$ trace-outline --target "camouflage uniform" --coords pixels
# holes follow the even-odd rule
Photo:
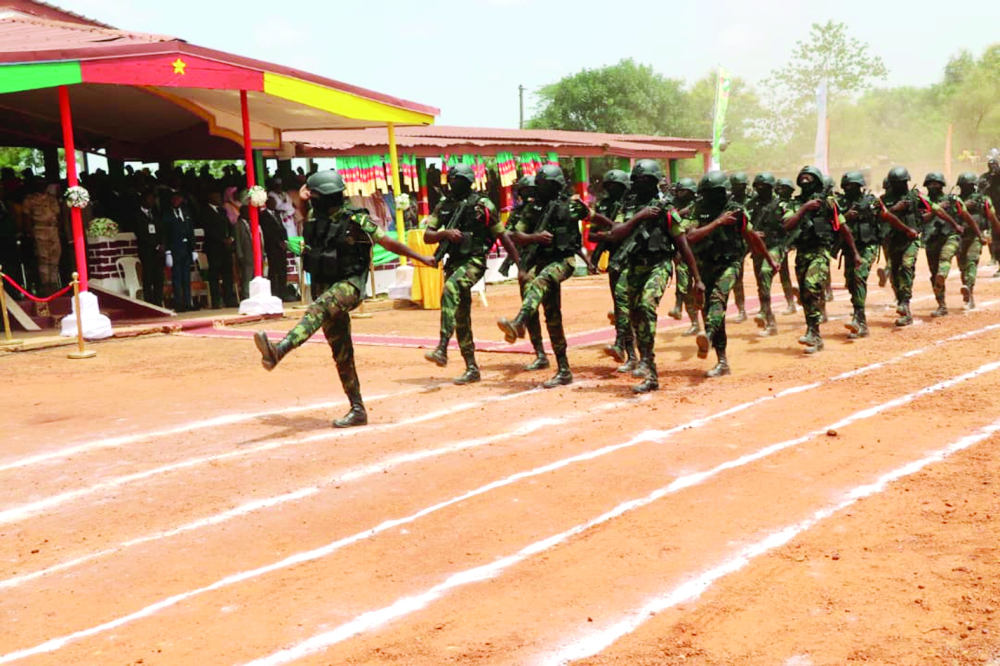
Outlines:
[[[852,233],[858,253],[862,260],[861,266],[856,266],[850,256],[845,259],[845,281],[850,294],[854,313],[854,321],[859,331],[863,330],[867,335],[866,309],[867,291],[867,282],[873,265],[878,257],[884,232],[881,209],[876,198],[868,193],[862,193],[859,199],[852,201],[845,195],[841,195],[839,202],[842,213],[857,212],[857,217],[852,220],[842,218]]]
[[[910,302],[912,295],[915,267],[921,243],[919,238],[912,239],[900,230],[893,228],[888,234],[885,247],[892,286],[897,300],[897,310],[903,319],[901,325],[905,325]],[[911,190],[900,196],[888,193],[881,197],[882,204],[887,210],[903,200],[907,202],[906,210],[895,214],[905,225],[919,232],[924,228],[922,213],[928,210],[928,206],[916,190]]]
[[[784,205],[775,195],[769,200],[765,201],[759,198],[751,199],[748,211],[752,228],[764,235],[764,242],[776,264],[780,265],[787,257],[787,235],[782,226],[784,211]],[[768,331],[775,331],[776,324],[772,309],[771,294],[774,272],[769,263],[761,256],[754,255],[753,260],[753,268],[758,288],[761,322],[763,328]],[[790,293],[790,287],[785,293]]]
[[[968,290],[970,299],[976,283],[978,264],[984,245],[969,224],[962,237],[958,257],[958,263],[961,273],[962,283]],[[992,230],[989,212],[992,208],[992,204],[989,198],[979,192],[973,192],[962,201],[967,211],[976,221],[980,229],[989,242]]]
[[[810,195],[802,194],[791,203],[785,214],[785,220],[795,215],[804,204],[813,199],[819,200],[822,204],[819,209],[805,215],[793,231],[792,245],[796,248],[795,269],[808,332],[798,342],[807,345],[807,352],[818,351],[824,346],[818,329],[823,321],[826,298],[826,287],[830,280],[830,265],[831,253],[837,244],[841,221],[833,197],[820,193]]]
[[[930,279],[939,309],[937,313],[942,314],[946,312],[945,281],[950,271],[951,264],[960,249],[962,237],[949,223],[935,216],[925,225],[923,241],[930,274]],[[936,200],[931,200],[932,206],[941,208],[955,220],[959,221],[960,211],[964,211],[964,205],[959,197],[945,194]]]
[[[452,228],[463,231],[463,242],[459,244],[450,243],[444,272],[445,278],[441,303],[441,319],[438,352],[442,358],[446,358],[448,344],[453,334],[456,335],[463,358],[469,367],[475,366],[475,353],[471,323],[472,287],[482,279],[486,271],[486,258],[491,247],[504,232],[504,227],[492,201],[483,194],[472,192],[463,200],[457,201],[450,195],[439,202],[427,220],[427,229]]]
[[[548,366],[545,353],[540,320],[538,313],[536,310],[526,321],[527,334],[536,355],[536,362],[529,369],[541,369]],[[528,200],[522,205],[513,209],[508,217],[506,230],[513,233],[521,219],[533,204],[533,200]],[[519,276],[519,291],[522,301],[528,285],[528,281],[522,281]],[[513,265],[512,259],[508,258],[509,262]],[[502,268],[501,273],[507,274]]]
[[[55,292],[60,288],[59,266],[62,250],[59,227],[60,203],[54,196],[43,191],[26,196],[21,207],[23,214],[30,224],[31,233],[34,239],[40,282],[40,289],[45,296]]]
[[[621,350],[631,359],[634,355],[635,337],[630,319],[628,292],[628,265],[618,266],[612,265],[611,260],[621,245],[605,241],[598,245],[598,252],[603,249],[609,253],[608,276],[613,305],[613,315],[616,334],[614,346]],[[595,207],[596,212],[606,217],[616,224],[624,223],[628,218],[623,209],[623,201],[606,198],[598,202]],[[593,255],[592,261],[599,261],[599,255]]]
[[[362,302],[369,264],[368,259],[360,261],[345,274],[336,275],[329,272],[333,267],[315,263],[308,250],[304,253],[305,263],[311,267],[310,272],[320,278],[333,277],[331,286],[311,304],[300,321],[277,346],[279,358],[300,346],[321,328],[332,351],[341,382],[348,399],[360,401],[360,385],[354,361],[350,312]],[[373,223],[366,211],[345,206],[334,212],[326,226],[320,218],[312,228],[313,237],[305,239],[306,245],[317,250],[325,246],[327,236],[333,235],[331,229],[346,226],[346,244],[356,248],[359,256],[370,255],[372,242],[385,237],[385,232]]]
[[[637,339],[640,361],[637,373],[648,380],[643,390],[654,390],[658,385],[654,346],[659,304],[671,278],[673,258],[675,254],[674,239],[683,231],[680,219],[672,207],[665,210],[658,196],[650,199],[644,199],[637,195],[631,194],[625,198],[623,209],[624,219],[630,219],[648,206],[659,210],[656,216],[636,224],[629,237],[625,239],[611,261],[616,267],[622,267],[626,275],[629,317]]]

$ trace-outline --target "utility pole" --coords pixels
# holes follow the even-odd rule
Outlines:
[[[524,94],[525,88],[522,84],[518,86],[519,96],[519,129],[524,129]]]

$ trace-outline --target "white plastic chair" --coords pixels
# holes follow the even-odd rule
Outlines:
[[[134,257],[121,257],[116,262],[116,266],[120,277],[131,299],[137,300],[139,292],[143,292],[142,284],[139,278],[137,266],[141,263],[139,259]]]

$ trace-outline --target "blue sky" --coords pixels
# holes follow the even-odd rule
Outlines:
[[[629,56],[671,77],[693,81],[720,63],[736,75],[755,82],[786,62],[796,41],[807,36],[810,24],[831,19],[848,23],[852,35],[869,43],[890,69],[887,85],[926,84],[939,79],[949,56],[966,47],[977,54],[987,45],[1000,40],[1000,3],[973,2],[962,6],[973,8],[964,17],[950,12],[947,4],[843,1],[833,2],[780,2],[775,0],[643,3],[541,0],[504,0],[348,2],[344,0],[298,0],[286,3],[216,0],[132,0],[54,0],[56,4],[125,29],[172,35],[203,45],[290,66],[443,109],[438,124],[517,127],[519,83],[527,86],[526,117],[534,101],[529,92],[583,68],[597,67]]]

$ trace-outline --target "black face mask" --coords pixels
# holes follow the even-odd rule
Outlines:
[[[621,200],[625,193],[625,189],[622,185],[615,183],[610,183],[605,186],[605,197],[610,201],[615,202]]]
[[[644,177],[633,180],[632,187],[632,191],[638,198],[647,199],[657,195],[658,191],[658,183],[655,178]]]
[[[458,199],[464,199],[471,192],[472,186],[465,178],[460,178],[456,177],[449,180],[448,184],[451,192],[454,197]]]
[[[712,213],[721,212],[725,207],[728,202],[728,193],[723,189],[715,188],[702,193],[700,196],[705,208]]]
[[[758,199],[765,202],[771,200],[773,196],[774,192],[772,187],[768,186],[762,186],[754,189]]]
[[[543,201],[549,201],[555,198],[561,190],[561,187],[557,181],[554,181],[545,179],[536,183],[536,190],[538,198]]]
[[[799,186],[803,196],[808,197],[820,191],[823,187],[822,183],[812,180],[812,181],[800,183]]]
[[[894,195],[899,196],[905,194],[908,190],[908,183],[904,182],[890,182],[889,187],[890,192]]]
[[[688,190],[681,190],[676,193],[674,200],[674,203],[677,208],[686,208],[694,199],[694,195]]]
[[[322,215],[327,214],[342,207],[344,203],[344,192],[340,192],[328,195],[322,195],[315,199],[310,199],[309,202],[312,208],[317,214]]]

